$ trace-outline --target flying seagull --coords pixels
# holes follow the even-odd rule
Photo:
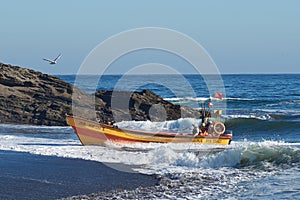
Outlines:
[[[43,58],[43,60],[47,61],[52,65],[57,63],[58,59],[60,59],[61,55],[60,53],[54,60],[50,60],[50,59]]]

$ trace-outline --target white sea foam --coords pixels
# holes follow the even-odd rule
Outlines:
[[[199,119],[191,118],[181,118],[177,120],[173,120],[162,122],[157,122],[145,121],[147,122],[139,121],[126,121],[118,122],[116,125],[121,128],[126,129],[141,130],[154,132],[158,131],[163,132],[175,132],[186,133],[190,133],[192,132],[193,124],[199,124],[200,120]]]
[[[300,100],[284,100],[286,101],[275,102],[277,103],[266,104],[266,106],[270,107],[274,106],[283,105],[295,105],[296,103],[296,105],[300,103]]]
[[[211,98],[203,97],[177,97],[177,98],[176,97],[172,98],[165,98],[163,99],[171,102],[204,102],[210,99]]]
[[[297,144],[291,144],[280,141],[246,142],[237,142],[233,141],[231,145],[225,146],[196,144],[188,143],[177,144],[173,143],[162,144],[158,143],[149,143],[145,144],[139,143],[127,144],[123,144],[108,142],[100,146],[82,146],[71,128],[67,127],[50,127],[28,126],[0,125],[1,130],[0,137],[0,150],[8,150],[26,152],[35,154],[91,160],[100,162],[119,163],[144,166],[136,168],[139,172],[152,174],[158,173],[162,174],[171,173],[178,173],[196,171],[200,168],[207,168],[213,169],[225,167],[234,167],[241,163],[246,151],[250,157],[255,155],[248,152],[253,146],[267,148],[271,146],[284,146],[292,145],[297,148]],[[124,121],[116,124],[120,127],[130,129],[135,129],[153,131],[166,131],[173,132],[186,130],[186,133],[191,133],[192,124],[199,123],[199,120],[191,118],[186,118],[165,122],[146,122]],[[56,137],[48,137],[42,134],[45,130]],[[27,130],[35,134],[20,134]],[[250,117],[248,116],[231,116],[234,117]]]
[[[252,114],[248,115],[237,114],[233,115],[222,115],[223,118],[228,119],[236,119],[240,118],[247,119],[253,119],[268,120],[273,118],[268,114],[262,115],[256,115]]]
[[[71,158],[76,158],[106,163],[107,166],[119,170],[128,170],[109,163],[120,163],[133,165],[136,172],[147,174],[157,174],[162,178],[162,182],[154,189],[152,189],[149,198],[175,198],[190,199],[199,198],[210,199],[213,194],[217,199],[218,195],[224,199],[230,198],[227,194],[233,195],[236,190],[244,190],[240,183],[250,182],[261,177],[273,175],[278,167],[274,167],[275,171],[261,170],[257,170],[253,171],[250,166],[249,170],[240,170],[238,166],[244,163],[255,164],[259,162],[272,165],[272,162],[267,162],[270,156],[277,160],[279,153],[287,158],[292,157],[292,160],[297,158],[300,144],[292,144],[281,141],[245,142],[238,142],[234,141],[228,146],[209,145],[185,143],[178,144],[172,143],[161,144],[159,143],[143,143],[124,144],[108,142],[100,146],[82,146],[76,136],[71,129],[67,129],[69,134],[63,134],[66,130],[61,131],[58,127],[53,129],[53,134],[58,133],[55,137],[40,137],[39,133],[44,131],[36,127],[34,134],[19,134],[20,130],[11,132],[5,131],[0,133],[0,150],[27,152],[34,154]],[[123,122],[120,124],[130,128],[140,127],[146,129],[151,129],[158,124],[150,122]],[[137,191],[128,191],[118,192],[117,197],[123,192],[125,200],[127,197],[137,198],[137,195],[144,195],[150,192]],[[176,121],[170,122],[176,129],[180,123],[185,123],[190,122],[190,119]],[[13,129],[9,126],[1,128],[8,129]],[[162,127],[169,127],[162,122]]]
[[[9,128],[22,129],[29,129],[27,128],[36,129],[57,129],[55,130],[59,129],[61,130],[64,129],[71,129],[71,127],[69,126],[46,126],[30,125],[26,125],[10,124],[0,124],[0,129],[1,127],[5,128]]]
[[[164,98],[164,100],[165,100],[176,103],[191,102],[204,102],[210,100],[212,100],[219,101],[220,99],[213,97],[175,97],[171,98]],[[229,97],[225,97],[221,99],[223,100],[240,101],[251,101],[256,100],[253,98],[239,98]]]
[[[290,110],[278,109],[257,109],[257,111],[260,111],[272,114],[276,114],[289,115],[299,115],[299,113],[300,115],[299,110],[295,110],[289,109]]]
[[[86,159],[100,162],[121,163],[133,165],[143,165],[143,168],[137,169],[141,172],[148,173],[168,173],[172,171],[177,173],[183,170],[196,170],[200,167],[207,168],[234,167],[240,162],[243,152],[251,145],[267,146],[280,145],[287,145],[286,143],[282,142],[267,141],[259,143],[239,142],[234,142],[229,146],[206,145],[192,144],[177,144],[173,143],[163,144],[155,143],[143,144],[139,143],[129,144],[117,144],[109,142],[102,146],[82,146],[77,138],[57,139],[41,138],[16,135],[0,135],[0,150],[9,150],[25,152],[36,154],[62,157]]]
[[[243,101],[253,101],[257,99],[252,98],[238,98],[228,97],[223,98],[226,100],[230,100]]]

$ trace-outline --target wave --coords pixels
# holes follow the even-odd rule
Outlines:
[[[242,148],[243,150],[241,154],[241,158],[240,163],[236,166],[239,167],[246,167],[251,166],[257,168],[265,169],[266,168],[270,168],[270,166],[276,167],[279,166],[292,166],[298,164],[299,164],[300,158],[300,149],[294,146],[290,146],[280,145],[279,143],[275,142],[264,142],[266,143],[261,143],[249,145],[247,148]],[[267,145],[262,145],[262,144],[266,144]]]
[[[226,119],[251,119],[268,120],[275,120],[294,121],[300,121],[300,118],[299,111],[283,111],[281,112],[277,111],[273,111],[275,112],[263,112],[259,114],[235,114],[223,115],[222,117]]]
[[[8,134],[12,133],[17,134],[66,134],[70,133],[72,128],[68,126],[46,126],[28,125],[24,125],[6,124],[0,124],[0,135],[3,134]]]
[[[164,98],[164,100],[169,101],[173,103],[181,103],[196,102],[204,102],[210,99],[211,98],[203,97],[175,97],[173,98]]]
[[[69,126],[52,126],[38,125],[34,125],[18,124],[1,124],[0,122],[0,128],[17,128],[24,129],[28,128],[37,129],[62,129],[69,128]]]
[[[234,114],[232,115],[223,115],[222,117],[228,120],[233,119],[251,119],[266,120],[271,119],[271,116],[269,114],[261,115],[253,115],[255,114],[251,115],[253,114],[248,115],[244,114]]]
[[[179,118],[181,119],[161,122],[141,121],[124,121],[116,123],[120,128],[137,130],[141,130],[155,132],[155,131],[168,132],[192,133],[193,124],[200,124],[200,119],[190,118]]]
[[[288,100],[282,101],[277,101],[276,103],[270,104],[266,104],[266,106],[270,107],[276,105],[295,105],[300,103],[300,100],[296,99],[292,100]]]
[[[193,152],[187,152],[175,156],[169,152],[169,150],[160,151],[160,155],[157,159],[161,162],[171,162],[172,165],[177,166],[195,168],[203,167],[204,168],[220,168],[224,167],[243,168],[252,168],[265,170],[272,169],[279,166],[284,167],[291,167],[299,165],[300,161],[300,153],[299,144],[294,146],[287,143],[281,142],[265,141],[267,142],[251,143],[236,143],[232,146],[228,148],[223,149],[217,149],[217,151],[208,148],[207,151]],[[167,157],[163,160],[162,156]]]
[[[300,122],[298,121],[286,120],[268,120],[257,118],[233,118],[235,119],[230,119],[225,122],[226,127],[229,129],[238,130],[246,132],[251,132],[255,133],[256,132],[267,132],[265,131],[279,132],[285,133],[289,132],[293,133],[298,134],[300,133]]]
[[[264,114],[266,115],[230,115],[222,116],[225,122],[226,128],[234,131],[243,132],[260,132],[264,131],[279,132],[295,132],[300,134],[300,116],[274,115]],[[139,121],[126,121],[118,122],[117,124],[120,128],[129,129],[133,129],[149,131],[181,132],[182,133],[191,133],[193,125],[202,123],[200,119],[190,118],[181,118],[177,120],[172,120],[163,122]]]
[[[182,102],[203,102],[209,100],[219,100],[218,98],[212,97],[174,97],[170,98],[165,98],[163,99],[171,102],[177,102],[175,103]],[[253,101],[257,99],[251,98],[240,98],[228,97],[224,97],[223,100],[232,101]]]
[[[173,98],[164,98],[167,100],[175,104],[179,104],[186,105],[192,107],[196,109],[201,109],[201,103],[211,100],[215,102],[215,106],[214,107],[218,108],[218,106],[223,106],[226,102],[227,112],[234,113],[241,113],[243,114],[251,112],[255,112],[261,115],[265,114],[274,115],[286,115],[288,116],[299,115],[299,109],[300,109],[299,105],[300,100],[296,99],[279,100],[275,99],[266,99],[244,98],[238,98],[226,97],[221,101],[218,99],[210,97],[177,97]]]
[[[299,165],[300,159],[300,154],[299,143],[291,143],[271,141],[259,142],[237,142],[233,141],[231,145],[227,146],[192,144],[177,144],[173,143],[163,144],[155,143],[143,144],[139,143],[133,144],[112,144],[108,143],[103,146],[81,146],[79,141],[74,134],[63,137],[63,135],[53,138],[49,137],[45,138],[40,138],[35,135],[28,136],[11,134],[9,135],[0,135],[1,142],[0,149],[26,152],[37,154],[53,156],[77,158],[101,162],[120,163],[135,165],[138,172],[155,174],[160,173],[178,172],[182,173],[184,170],[191,171],[198,171],[199,167],[205,169],[229,167],[238,168],[250,167],[260,169],[272,169],[269,167]],[[140,169],[137,165],[143,166]]]
[[[227,100],[238,101],[253,101],[257,99],[253,98],[239,98],[227,97],[223,99]]]

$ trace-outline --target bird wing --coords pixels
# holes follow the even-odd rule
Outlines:
[[[60,59],[61,55],[60,53],[54,60],[54,61],[58,61],[56,60]]]
[[[49,59],[44,58],[42,59],[49,62],[53,62],[53,61]]]

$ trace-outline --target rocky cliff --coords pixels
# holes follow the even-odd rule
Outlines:
[[[39,125],[65,125],[65,114],[71,112],[72,94],[73,86],[53,76],[23,68],[0,63],[0,108],[0,123],[32,124]]]
[[[94,94],[88,94],[56,77],[32,70],[0,63],[0,123],[30,124],[37,125],[47,125],[51,126],[56,125],[66,125],[65,114],[72,114],[75,108],[76,112],[75,114],[94,120],[96,116],[100,121],[113,120],[117,121],[126,120],[145,120],[160,121],[176,119],[183,117],[199,117],[199,112],[188,107],[180,107],[162,99],[161,97],[150,91],[135,92],[111,91],[99,91]]]

